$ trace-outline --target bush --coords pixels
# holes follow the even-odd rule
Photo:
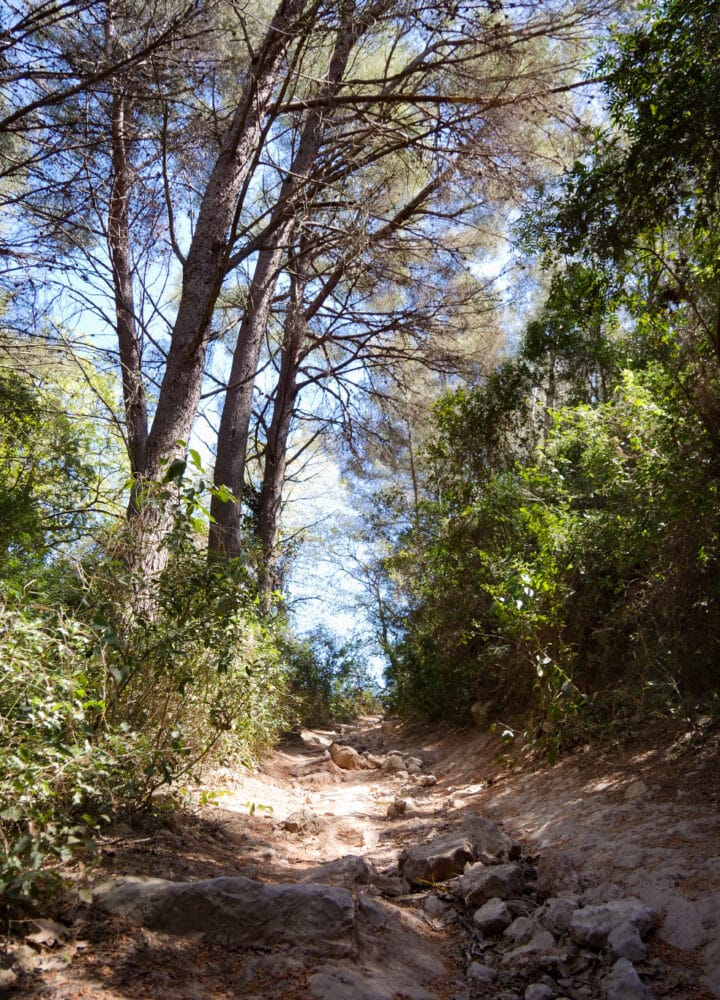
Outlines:
[[[178,782],[211,756],[247,761],[274,741],[291,719],[286,666],[280,651],[283,623],[269,625],[260,619],[253,569],[236,563],[213,563],[195,543],[195,526],[184,502],[176,507],[166,566],[155,578],[138,583],[122,558],[125,532],[108,536],[104,547],[76,569],[55,567],[53,585],[65,597],[65,606],[6,604],[0,628],[0,766],[0,818],[5,850],[0,867],[0,885],[6,897],[18,901],[39,892],[46,880],[48,865],[88,846],[93,829],[120,813],[146,808],[159,788]],[[141,609],[134,603],[140,591],[153,599]]]

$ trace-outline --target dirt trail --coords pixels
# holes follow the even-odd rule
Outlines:
[[[229,933],[176,935],[141,926],[137,915],[109,914],[96,903],[68,903],[42,941],[29,941],[7,956],[13,995],[42,998],[218,998],[340,1000],[473,1000],[486,997],[498,1000],[616,998],[603,978],[612,964],[605,950],[556,957],[551,947],[534,970],[524,954],[508,958],[502,935],[480,933],[454,881],[408,886],[397,873],[399,852],[461,831],[473,812],[489,817],[522,843],[524,876],[532,888],[538,856],[565,849],[577,866],[582,906],[635,896],[654,909],[656,921],[637,967],[646,986],[616,996],[633,1000],[649,996],[696,1000],[720,996],[720,730],[710,719],[681,730],[648,733],[636,746],[609,753],[579,752],[552,768],[522,751],[503,748],[495,735],[470,732],[443,735],[409,734],[389,722],[371,719],[337,732],[308,732],[276,751],[255,771],[216,771],[197,808],[168,814],[164,822],[138,829],[120,824],[104,838],[102,870],[74,875],[93,885],[108,876],[149,876],[181,883],[239,875],[270,885],[325,881],[319,865],[354,854],[373,865],[371,879],[354,869],[332,869],[327,880],[353,895],[352,949],[329,954],[290,942],[264,948],[245,948]],[[331,741],[386,756],[396,749],[420,762],[415,773],[341,769],[327,759]],[[512,915],[531,913],[527,886]],[[389,820],[388,807],[399,798],[407,804],[405,813]],[[421,787],[432,773],[438,783]]]

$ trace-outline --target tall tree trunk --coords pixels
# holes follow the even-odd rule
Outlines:
[[[261,582],[261,598],[263,612],[269,609],[270,595],[277,585],[275,573],[283,491],[287,461],[287,445],[298,393],[297,374],[306,332],[306,325],[303,307],[304,301],[305,275],[296,271],[292,275],[289,301],[286,313],[279,377],[274,396],[272,420],[268,432],[264,458],[264,472],[259,502],[257,533],[262,547],[263,563]]]
[[[280,271],[280,265],[286,254],[286,244],[296,224],[291,208],[294,197],[305,185],[321,148],[326,124],[320,113],[313,112],[305,123],[294,159],[283,182],[270,224],[271,240],[258,256],[246,314],[242,323],[234,355],[219,428],[214,483],[227,486],[238,500],[235,505],[213,498],[211,503],[212,520],[209,541],[210,550],[232,558],[241,553],[242,501],[255,376],[266,329],[270,306]],[[338,31],[326,79],[320,91],[320,97],[331,97],[339,91],[351,51],[365,24],[353,20],[354,2],[346,6],[343,26]]]
[[[113,95],[111,131],[113,174],[108,217],[108,245],[112,267],[116,320],[127,436],[127,445],[132,475],[139,476],[144,472],[148,425],[146,396],[142,373],[142,350],[137,330],[133,284],[133,274],[130,250],[129,211],[132,182],[132,169],[129,152],[130,102],[125,94],[117,93]]]
[[[214,165],[201,202],[197,222],[183,270],[181,295],[155,414],[147,441],[141,479],[150,481],[159,479],[164,463],[184,453],[198,408],[213,314],[227,268],[230,251],[229,233],[239,210],[238,199],[253,162],[265,120],[271,108],[283,58],[288,47],[297,36],[298,22],[308,0],[282,0],[250,66],[250,75]],[[162,570],[167,557],[162,541],[168,530],[168,512],[163,503],[137,503],[131,509],[133,549],[132,567],[141,580]],[[142,482],[138,494],[142,497]]]
[[[210,550],[230,558],[240,555],[241,522],[242,518],[241,505],[255,376],[279,274],[286,252],[286,243],[293,224],[291,220],[276,230],[271,245],[260,251],[256,264],[245,313],[241,325],[233,360],[219,428],[214,480],[217,485],[227,485],[237,499],[236,503],[223,502],[213,496],[211,501]]]
[[[243,183],[251,167],[264,120],[270,108],[283,57],[295,34],[296,22],[307,0],[283,0],[253,61],[251,76],[224,140],[202,199],[196,227],[183,269],[182,291],[156,411],[147,444],[144,476],[157,478],[162,461],[177,454],[182,447],[177,443],[188,439],[198,407],[213,313],[225,274],[229,252],[228,233],[238,210],[237,200]]]

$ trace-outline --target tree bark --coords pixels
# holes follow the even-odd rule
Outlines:
[[[307,0],[282,0],[251,67],[251,76],[224,140],[201,202],[197,224],[183,269],[182,290],[156,412],[147,444],[144,476],[158,478],[162,462],[185,450],[179,442],[187,442],[198,407],[213,313],[226,271],[229,230],[238,209],[237,198],[251,165],[264,120],[270,108],[284,53],[294,37],[297,22]]]
[[[145,455],[148,432],[147,404],[142,371],[142,350],[137,331],[133,283],[133,271],[130,251],[129,210],[132,185],[132,169],[128,147],[129,131],[130,102],[125,94],[117,93],[113,96],[111,128],[113,176],[108,215],[108,243],[112,268],[116,319],[129,459],[133,477],[141,475],[145,467]]]
[[[297,271],[291,277],[290,297],[286,315],[279,376],[274,398],[273,413],[267,437],[264,459],[264,472],[259,501],[257,533],[262,547],[263,561],[261,580],[261,598],[263,612],[269,609],[270,595],[277,585],[275,573],[283,491],[287,461],[287,445],[298,392],[297,375],[306,333],[304,306],[305,276]]]
[[[326,126],[320,113],[313,112],[304,126],[295,156],[282,185],[269,227],[272,236],[258,256],[246,313],[242,323],[234,355],[219,429],[214,482],[229,488],[237,499],[235,504],[223,502],[214,497],[211,502],[210,550],[232,559],[241,554],[242,500],[255,375],[266,330],[270,307],[289,239],[297,223],[292,208],[293,198],[306,184],[321,147]],[[364,25],[353,21],[354,2],[346,8],[343,26],[338,31],[326,79],[321,89],[322,96],[331,96],[339,91],[351,52]]]

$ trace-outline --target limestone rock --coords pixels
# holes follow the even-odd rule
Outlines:
[[[520,843],[499,828],[496,823],[479,813],[469,812],[463,819],[462,831],[472,839],[477,853],[486,853],[496,858],[514,860],[520,857],[521,849]]]
[[[626,922],[613,928],[608,937],[608,945],[611,955],[616,959],[625,958],[632,962],[641,961],[646,957],[647,949],[643,942],[638,929],[630,923]]]
[[[644,781],[640,780],[636,780],[629,785],[625,790],[624,797],[626,801],[632,801],[641,797],[647,794],[648,788]]]
[[[539,929],[527,943],[520,945],[503,955],[503,965],[508,965],[512,967],[524,966],[538,967],[549,964],[555,964],[567,958],[567,951],[557,948],[553,935],[545,929]]]
[[[654,921],[654,911],[635,898],[628,898],[609,901],[602,905],[584,907],[575,911],[572,917],[569,930],[571,939],[579,944],[593,948],[600,948],[604,947],[612,930],[625,923],[635,926],[641,935],[650,930]]]
[[[499,934],[512,923],[512,915],[506,903],[498,898],[491,898],[473,914],[473,923],[483,934],[490,935]]]
[[[285,944],[301,947],[312,954],[335,957],[354,956],[355,909],[351,893],[343,887],[309,884],[263,884],[244,877],[223,877],[191,883],[178,883],[157,879],[123,879],[97,886],[95,894],[96,902],[107,911],[125,915],[153,929],[181,935],[203,932],[207,937],[242,947],[274,947]]]
[[[543,929],[542,925],[537,921],[526,916],[519,916],[510,924],[504,932],[504,936],[518,945],[528,943],[536,933]]]
[[[340,885],[347,887],[362,885],[368,885],[377,874],[373,865],[364,858],[360,856],[350,854],[308,870],[299,881],[303,883]]]
[[[504,864],[488,867],[482,864],[478,864],[470,867],[463,876],[460,883],[460,891],[468,907],[478,907],[494,897],[504,900],[521,895],[523,886],[522,871],[518,865],[512,864]]]
[[[526,989],[524,995],[524,1000],[552,1000],[556,996],[555,991],[543,983],[531,983]]]
[[[353,747],[332,743],[330,746],[330,753],[332,761],[339,767],[345,770],[361,770],[366,766],[362,756]]]
[[[428,844],[406,849],[401,853],[398,863],[400,874],[413,883],[434,883],[444,881],[462,873],[466,864],[474,860],[474,846],[472,841],[460,832],[447,835],[432,841]]]
[[[382,768],[386,758],[381,755],[376,755],[368,752],[365,756],[366,761],[372,768],[376,769],[380,769]]]
[[[610,972],[602,981],[602,997],[606,1000],[649,1000],[650,995],[631,962],[625,958],[621,958],[615,964]]]
[[[391,773],[396,773],[403,770],[405,765],[402,756],[396,753],[394,753],[387,756],[384,761],[382,766],[382,770]]]
[[[577,893],[580,889],[580,878],[573,857],[567,852],[555,849],[546,849],[540,854],[537,865],[537,873],[538,893],[543,898],[558,896],[563,893]]]
[[[437,779],[435,775],[429,774],[420,776],[417,783],[419,787],[431,787],[437,784]]]
[[[423,903],[423,909],[430,917],[439,917],[445,915],[449,908],[449,904],[433,894],[429,894]]]
[[[467,972],[467,977],[475,983],[479,985],[491,985],[497,977],[497,973],[495,969],[490,966],[474,961],[469,966]]]
[[[573,899],[565,897],[558,897],[547,900],[539,915],[541,922],[549,929],[561,933],[568,932],[574,911],[579,907]]]
[[[289,832],[302,833],[319,833],[322,827],[322,823],[320,819],[316,814],[309,810],[302,809],[292,813],[284,820],[280,824],[281,828]]]

